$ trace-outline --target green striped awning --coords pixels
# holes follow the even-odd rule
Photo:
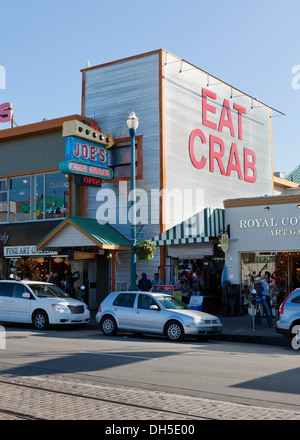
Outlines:
[[[286,175],[285,180],[288,180],[299,184],[300,182],[300,166],[297,166],[293,171]]]
[[[200,243],[209,242],[210,237],[216,237],[220,234],[225,231],[224,210],[222,209],[206,208],[188,219],[164,232],[152,238],[151,241],[157,246],[161,246],[179,244]]]

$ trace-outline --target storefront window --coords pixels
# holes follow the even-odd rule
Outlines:
[[[57,279],[58,285],[60,282],[63,288],[64,275],[65,270],[71,268],[70,263],[66,257],[54,257],[54,258],[47,256],[31,256],[24,258],[13,258],[7,260],[8,270],[8,275],[9,279],[13,279],[20,280],[27,279],[35,281],[49,281],[51,271],[52,272],[57,272],[58,276]],[[76,270],[82,271],[82,262],[81,265],[76,266]],[[4,278],[5,280],[4,271],[4,266],[2,270]],[[1,258],[0,260],[0,271],[1,269]],[[73,268],[72,269],[72,273],[74,273]]]
[[[4,180],[0,180],[0,222],[7,222],[8,220],[8,205],[7,188],[7,184],[6,179],[2,179]]]
[[[38,176],[34,176],[33,181],[34,179],[33,188],[33,193],[34,207],[33,220],[40,220],[44,219],[44,214],[45,210],[44,203],[44,175],[36,175]]]
[[[0,280],[5,279],[5,262],[4,258],[1,258],[0,256]]]
[[[242,290],[245,297],[245,304],[251,290],[254,288],[254,284],[260,281],[263,275],[267,275],[271,294],[271,305],[276,311],[283,300],[291,291],[300,286],[300,252],[266,252],[264,253],[254,252],[252,253],[241,253],[241,266],[242,281],[241,279]],[[248,304],[251,304],[249,300]]]
[[[9,192],[10,208],[10,214],[9,221],[13,222],[28,221],[30,220],[30,184],[31,180],[29,176],[22,176],[24,177],[10,179],[10,188]]]
[[[52,173],[46,175],[46,218],[57,218],[64,217],[67,215],[68,205],[67,207],[68,199],[68,181],[64,174],[58,173]]]
[[[33,175],[0,180],[0,222],[17,222],[35,220],[40,220],[65,217],[68,211],[68,181],[65,175],[59,172],[54,173]]]

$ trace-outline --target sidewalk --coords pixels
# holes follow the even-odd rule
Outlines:
[[[223,330],[222,334],[214,337],[214,339],[227,341],[253,343],[291,347],[291,343],[289,339],[282,336],[276,333],[276,328],[269,328],[265,318],[262,318],[262,326],[253,329],[252,317],[249,315],[244,315],[229,317],[225,317],[217,315],[223,324]],[[98,310],[91,310],[91,317],[89,326],[99,329],[99,326],[96,321],[95,316]],[[274,326],[279,318],[273,318]]]
[[[238,342],[257,343],[262,344],[283,346],[287,346],[291,347],[291,343],[289,339],[284,337],[276,332],[276,328],[269,328],[265,318],[262,318],[262,325],[255,328],[253,325],[252,316],[248,315],[243,315],[239,316],[227,317],[218,316],[223,325],[223,330],[222,335],[218,336],[218,340],[224,340]],[[275,325],[279,318],[273,318],[273,324]]]

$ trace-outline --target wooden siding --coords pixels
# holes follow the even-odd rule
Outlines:
[[[67,225],[58,232],[46,243],[45,248],[58,248],[63,247],[70,248],[78,246],[91,246],[96,247],[95,242],[89,239],[83,234],[71,225]]]
[[[168,228],[182,221],[208,206],[219,208],[223,208],[223,200],[235,197],[242,197],[257,196],[263,194],[272,194],[273,190],[272,173],[272,144],[271,109],[193,66],[168,53],[165,57],[165,114],[166,148],[166,188],[170,191],[177,189],[198,191],[203,190],[202,200],[194,195],[189,207],[190,212],[183,211],[181,218],[178,212],[172,217]],[[222,175],[216,160],[214,162],[214,172],[209,171],[209,138],[210,134],[222,139],[225,146],[225,152],[222,160],[226,172],[232,143],[236,143],[240,161],[242,173],[244,173],[243,160],[243,148],[249,148],[255,151],[256,159],[257,179],[255,183],[250,183],[240,179],[236,171],[232,169],[231,176]],[[216,114],[207,110],[208,120],[218,125],[224,99],[229,101],[235,132],[235,138],[232,137],[228,127],[224,126],[223,133],[208,127],[202,124],[202,91],[203,87],[217,95],[217,100],[207,99],[208,104],[216,108]],[[199,138],[195,140],[195,153],[199,162],[203,155],[208,159],[204,168],[198,169],[193,166],[189,154],[189,139],[191,132],[196,129],[200,129],[205,134],[207,142],[202,145]],[[238,139],[237,111],[233,109],[233,102],[247,109],[247,114],[243,116],[243,140]]]

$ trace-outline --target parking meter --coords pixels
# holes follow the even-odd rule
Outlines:
[[[257,293],[255,289],[254,288],[251,292],[251,303],[252,305],[256,305],[257,295]]]

